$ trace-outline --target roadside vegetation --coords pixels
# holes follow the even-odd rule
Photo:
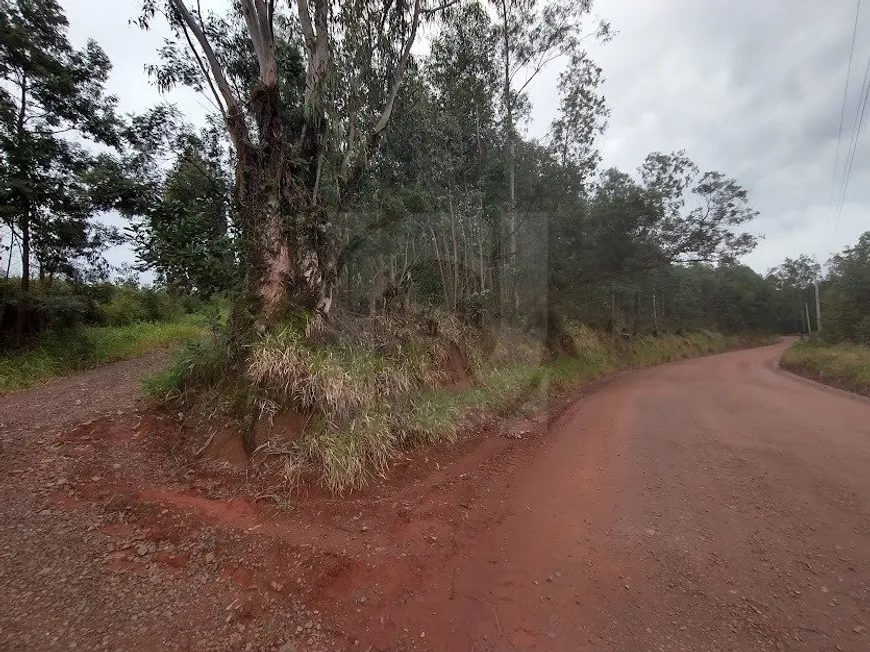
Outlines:
[[[762,335],[727,335],[705,331],[683,335],[661,334],[628,339],[620,334],[598,332],[577,322],[565,326],[574,355],[553,357],[542,340],[518,328],[495,335],[465,325],[448,315],[429,312],[424,318],[433,330],[422,331],[414,320],[383,318],[361,339],[358,331],[334,333],[329,346],[316,346],[293,330],[273,335],[256,344],[244,377],[226,376],[229,354],[211,339],[190,344],[168,370],[146,380],[146,388],[154,397],[169,399],[181,408],[201,415],[204,405],[220,407],[219,429],[229,417],[247,437],[248,454],[263,460],[279,452],[296,481],[303,473],[312,473],[330,490],[339,493],[365,485],[372,477],[385,473],[390,463],[410,447],[454,441],[473,425],[517,417],[541,418],[556,398],[591,381],[619,371],[768,343],[773,339]],[[287,412],[303,416],[302,425],[288,432],[284,425]],[[191,442],[195,448],[202,444],[202,436]],[[269,433],[259,438],[256,429]]]
[[[820,382],[865,395],[870,396],[870,346],[848,343],[828,344],[817,341],[802,341],[789,348],[782,357],[781,367]]]
[[[164,291],[108,283],[78,284],[58,280],[50,283],[35,283],[27,299],[23,301],[17,282],[0,282],[0,333],[4,335],[0,349],[0,395],[33,386],[51,378],[112,362],[137,357],[151,350],[177,345],[208,333],[208,320],[218,317],[219,305],[186,298],[172,297]]]
[[[789,262],[790,274],[794,279],[794,305],[813,305],[814,283],[818,283],[822,319],[820,328],[815,311],[807,309],[807,319],[813,335],[797,343],[784,354],[781,363],[783,367],[821,382],[866,395],[870,393],[870,231],[862,235],[854,246],[847,247],[828,262],[826,275],[822,276],[820,266],[805,258]]]

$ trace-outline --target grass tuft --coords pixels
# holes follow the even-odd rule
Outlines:
[[[318,467],[322,484],[335,494],[362,487],[375,475],[383,475],[397,451],[396,441],[386,406],[380,405],[360,413],[342,428],[333,428],[323,423],[300,442],[300,450],[304,459]]]

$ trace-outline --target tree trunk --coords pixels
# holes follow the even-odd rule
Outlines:
[[[508,187],[508,262],[504,269],[509,270],[508,281],[508,296],[513,306],[513,311],[515,315],[519,313],[519,299],[517,291],[516,272],[517,254],[516,231],[516,186],[515,182],[516,154],[515,132],[513,116],[513,100],[511,87],[510,56],[510,38],[508,26],[509,12],[507,4],[502,1],[503,45],[504,74],[503,91],[503,99],[505,107],[505,130],[506,168]]]
[[[316,200],[317,146],[295,157],[285,150],[281,121],[281,99],[276,85],[261,85],[252,92],[251,104],[259,125],[259,142],[256,146],[237,138],[235,198],[241,229],[245,276],[242,293],[233,308],[230,331],[234,352],[243,356],[244,345],[273,330],[284,321],[304,328],[308,334],[317,329],[329,315],[336,278],[336,260],[338,239],[325,210]]]
[[[26,294],[30,289],[30,265],[31,243],[30,225],[31,213],[26,190],[22,191],[21,221],[20,226],[22,242],[21,252],[22,264],[21,290]],[[25,161],[22,155],[23,143],[25,131],[25,123],[28,87],[28,79],[26,73],[22,75],[20,86],[20,105],[17,120],[16,143],[16,155],[18,159],[18,171],[21,178],[28,178]]]
[[[31,271],[30,267],[31,249],[30,216],[30,209],[25,209],[22,213],[20,226],[21,236],[21,259],[22,267],[21,288],[22,292],[26,294],[30,291],[30,275]]]
[[[13,251],[15,243],[15,233],[14,229],[12,229],[10,235],[9,254],[6,267],[5,274],[5,280],[9,278],[11,270],[11,266],[13,258]]]
[[[545,343],[546,349],[552,359],[557,359],[561,357],[574,357],[578,354],[575,343],[569,332],[565,329],[560,291],[550,285],[548,289],[545,310]]]

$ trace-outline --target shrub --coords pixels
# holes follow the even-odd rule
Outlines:
[[[128,286],[120,286],[116,290],[112,298],[101,307],[106,323],[113,325],[125,325],[142,322],[171,321],[179,318],[185,311],[184,302],[181,298],[173,297],[163,291],[149,288],[139,289]]]
[[[50,327],[56,330],[68,330],[88,322],[88,318],[93,316],[90,303],[85,296],[77,295],[60,295],[41,298],[38,302],[48,314]]]
[[[118,288],[111,300],[101,306],[106,321],[109,325],[120,326],[141,322],[149,321],[149,314],[148,310],[142,301],[138,289],[123,286]]]

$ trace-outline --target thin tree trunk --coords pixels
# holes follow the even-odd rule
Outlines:
[[[457,305],[459,298],[459,276],[460,272],[459,267],[458,242],[456,231],[456,217],[453,202],[452,195],[450,195],[449,200],[451,233],[453,252],[452,259],[452,264],[453,300],[451,308],[453,308]]]
[[[479,268],[480,272],[480,291],[483,293],[486,289],[486,275],[484,251],[483,241],[484,237],[484,231],[479,221],[477,225],[478,243]]]
[[[22,213],[20,228],[21,232],[21,259],[22,267],[21,288],[22,292],[26,294],[30,291],[30,279],[31,269],[30,265],[31,249],[30,214],[27,208]]]
[[[13,258],[13,249],[15,245],[15,232],[13,228],[10,232],[10,236],[9,255],[7,260],[7,264],[5,272],[5,280],[9,278],[11,271],[11,266]]]
[[[21,253],[22,268],[21,289],[26,295],[30,289],[30,267],[31,239],[30,226],[31,212],[28,204],[27,189],[23,190],[20,220],[20,226],[22,242]],[[16,133],[17,142],[16,146],[18,159],[19,173],[22,178],[27,178],[24,162],[21,157],[21,150],[24,133],[24,126],[26,114],[28,83],[26,73],[21,78],[20,106],[17,118]]]
[[[434,228],[430,227],[435,255],[439,269],[445,301],[445,305],[449,308],[450,306],[450,302],[448,288],[448,281],[444,267],[444,265],[438,244],[437,237]]]
[[[519,300],[515,272],[517,248],[516,241],[516,186],[515,182],[516,150],[514,131],[513,102],[511,87],[510,60],[510,39],[508,26],[509,14],[506,0],[502,0],[503,45],[504,75],[503,95],[505,107],[505,128],[506,168],[508,184],[508,238],[507,247],[509,255],[508,264],[504,268],[510,270],[508,285],[508,297],[512,299],[514,313],[519,314]]]

